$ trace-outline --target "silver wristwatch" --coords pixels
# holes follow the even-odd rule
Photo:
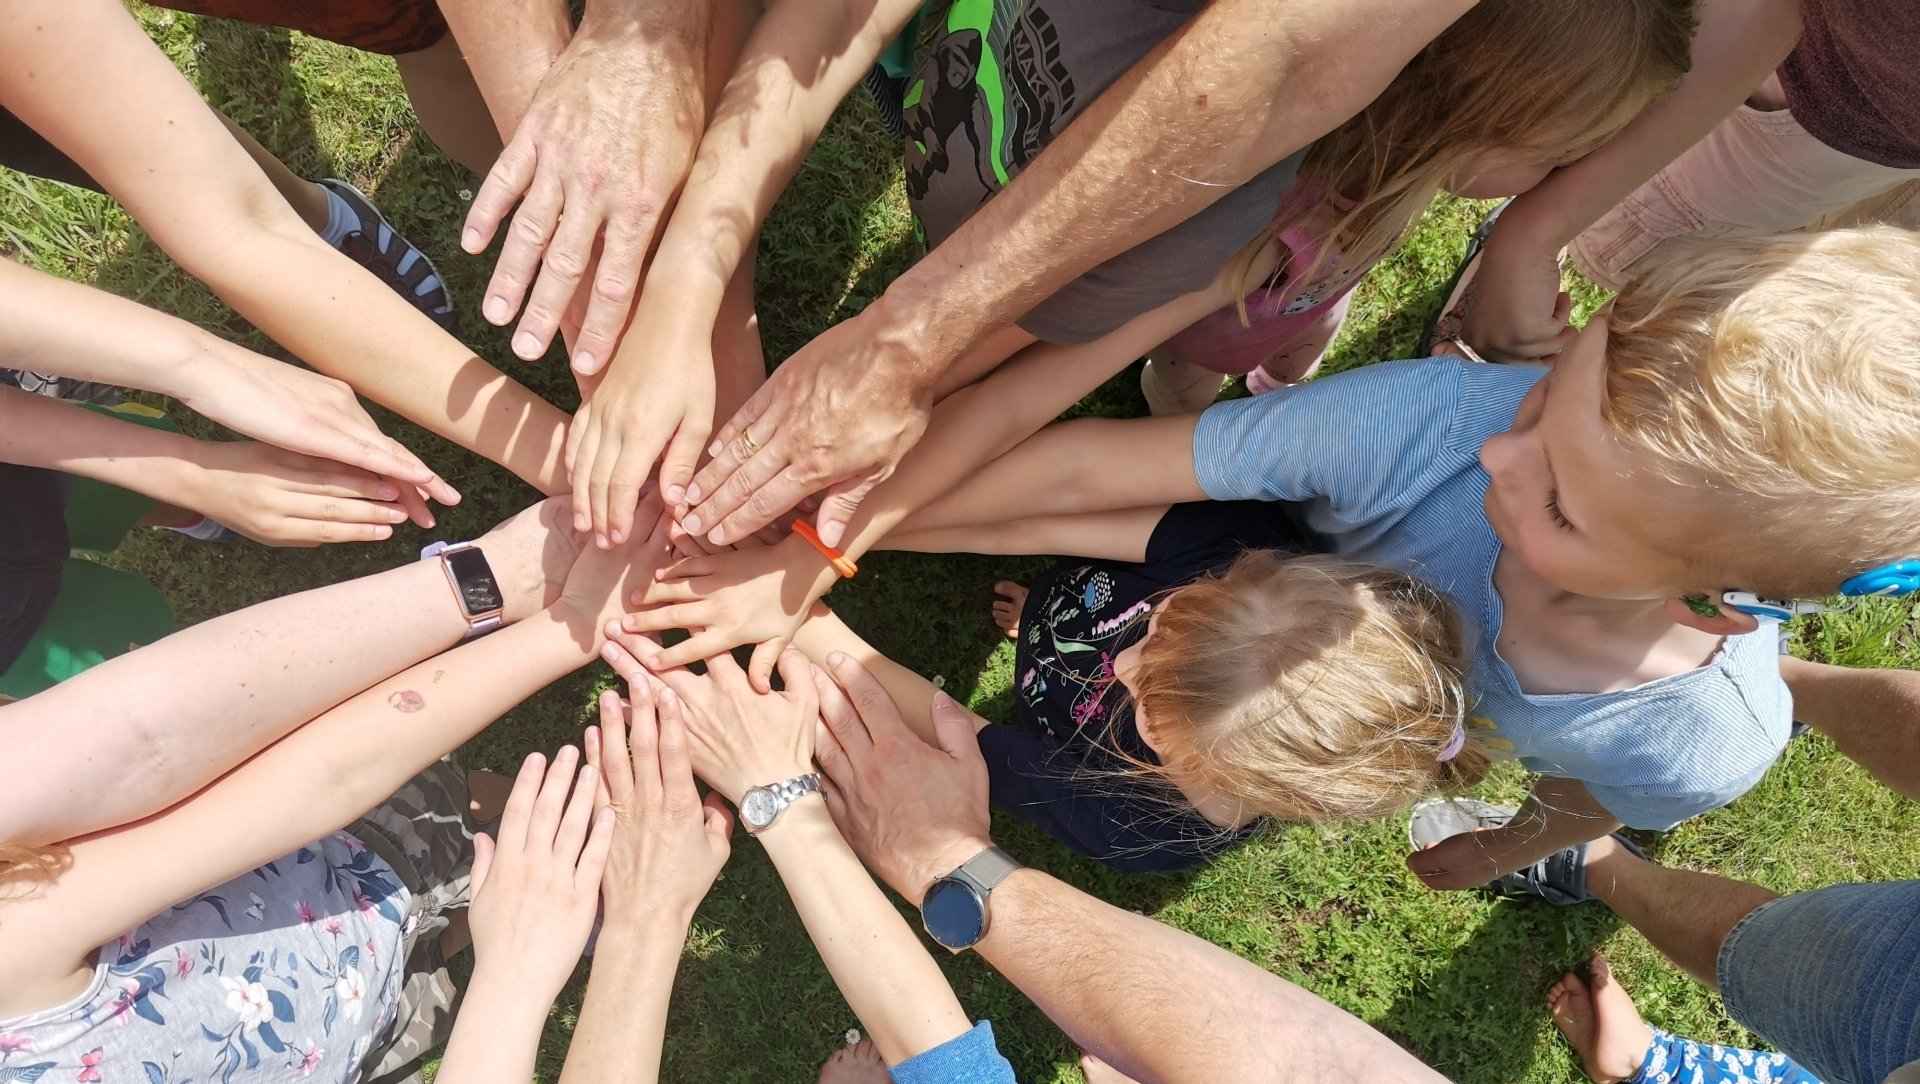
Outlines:
[[[819,773],[808,773],[776,784],[752,787],[744,793],[738,807],[741,822],[749,834],[757,834],[771,826],[781,812],[803,796],[821,792],[823,780]]]

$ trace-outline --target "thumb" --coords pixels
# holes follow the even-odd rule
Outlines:
[[[839,482],[829,487],[821,502],[814,521],[822,542],[829,547],[839,547],[847,525],[865,498],[891,471],[882,469],[863,478]]]
[[[470,876],[471,884],[470,893],[476,896],[481,892],[488,877],[496,849],[496,844],[490,836],[483,832],[476,833],[473,839],[473,857]]]
[[[723,796],[717,791],[710,791],[703,800],[703,822],[710,836],[723,848],[730,846],[729,842],[734,826],[734,813]]]
[[[967,755],[978,756],[978,744],[971,713],[942,690],[935,692],[932,702],[932,720],[936,738],[941,749],[957,759]]]

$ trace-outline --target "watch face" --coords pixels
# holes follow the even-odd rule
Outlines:
[[[763,828],[771,823],[779,811],[778,800],[770,790],[763,788],[753,788],[744,794],[740,807],[741,816],[748,826],[756,829]]]
[[[943,946],[955,950],[972,947],[984,933],[986,912],[982,901],[969,886],[957,880],[945,879],[935,883],[926,894],[922,906],[923,922],[930,935]]]
[[[459,587],[461,598],[469,617],[497,612],[503,608],[503,598],[483,553],[475,548],[448,552],[445,557]]]

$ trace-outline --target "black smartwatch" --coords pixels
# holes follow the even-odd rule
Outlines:
[[[422,561],[438,558],[467,620],[469,640],[493,631],[503,626],[504,599],[484,552],[473,542],[452,543],[436,542],[421,550]]]
[[[924,928],[933,939],[954,954],[972,948],[987,934],[990,922],[989,898],[993,889],[1012,872],[1023,867],[997,846],[990,846],[949,874],[936,880],[924,896],[921,910]]]

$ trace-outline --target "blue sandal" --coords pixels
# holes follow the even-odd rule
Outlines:
[[[458,323],[442,277],[428,256],[394,228],[377,207],[354,186],[338,179],[326,178],[316,182],[347,205],[359,223],[335,247],[370,271],[450,334],[458,334]]]

